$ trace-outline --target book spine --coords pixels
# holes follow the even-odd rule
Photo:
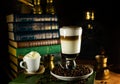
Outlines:
[[[18,22],[20,23],[8,23],[8,31],[19,32],[32,31],[46,30],[55,30],[59,29],[58,23],[56,22],[28,22],[24,23]]]
[[[32,22],[45,21],[58,21],[58,19],[56,15],[49,15],[35,14],[11,14],[6,16],[6,20],[8,23],[11,22]]]
[[[24,69],[20,68],[21,67],[16,65],[12,62],[10,62],[10,72],[13,77],[16,78],[19,74],[20,73],[24,71]]]
[[[10,67],[12,70],[12,72],[16,73],[16,75],[24,70],[25,69],[21,68],[19,64],[21,60],[22,61],[23,60],[23,56],[21,56],[17,57],[13,55],[10,53],[9,52],[9,56],[10,60],[9,58],[10,62],[9,65],[10,63]]]
[[[17,73],[17,71],[18,73],[20,68],[12,62],[10,62],[10,67],[13,71]]]
[[[18,58],[10,54],[9,53],[9,58],[10,62],[12,62],[16,65],[18,66],[19,65],[18,60]]]
[[[37,46],[42,46],[49,45],[60,44],[60,39],[51,39],[49,40],[40,40],[28,41],[24,41],[18,42],[10,40],[9,39],[9,44],[16,48],[30,47]]]
[[[28,32],[20,33],[8,32],[9,36],[9,39],[16,41],[25,41],[36,40],[49,39],[55,39],[60,37],[59,32],[58,30],[54,31],[46,31],[32,32]]]
[[[6,22],[11,22],[16,21],[13,19],[18,17],[16,17],[12,14],[9,15],[7,15],[6,18]]]
[[[15,65],[19,66],[19,63],[22,59],[23,61],[23,56],[19,56],[17,57],[13,55],[10,53],[9,54],[9,58],[10,62],[14,63]]]
[[[30,47],[22,48],[16,48],[9,45],[8,46],[8,52],[17,57],[19,56],[23,56],[27,54],[29,52],[34,51],[32,50],[39,52],[41,56],[43,56],[47,54],[52,54],[61,53],[61,45],[59,44],[57,44],[55,45],[41,46]]]
[[[11,69],[13,68],[10,68],[8,75],[11,80],[12,80],[18,77],[18,73],[16,73],[16,72]]]

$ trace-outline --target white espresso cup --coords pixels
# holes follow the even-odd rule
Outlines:
[[[33,73],[39,70],[40,65],[40,61],[41,57],[39,53],[35,51],[32,51],[30,52],[24,56],[22,61],[20,63],[20,67],[25,69],[28,73]]]

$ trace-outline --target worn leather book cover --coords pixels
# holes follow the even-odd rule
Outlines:
[[[36,40],[28,41],[24,41],[16,42],[18,41],[9,40],[9,44],[14,47],[17,48],[30,47],[36,46],[40,46],[51,45],[60,44],[60,39],[47,39],[43,40]]]

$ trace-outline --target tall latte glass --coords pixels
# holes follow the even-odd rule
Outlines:
[[[81,46],[81,42],[82,28],[81,27],[71,26],[64,26],[60,28],[60,34],[61,48],[61,53],[63,58],[65,58],[65,68],[68,69],[75,69],[76,65],[76,64],[75,60],[78,55],[80,52]]]

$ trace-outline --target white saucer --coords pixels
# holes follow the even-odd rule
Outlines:
[[[38,71],[36,72],[29,72],[29,73],[26,71],[23,72],[26,74],[30,74],[28,75],[36,74],[40,74],[44,73],[45,69],[46,68],[42,65],[40,65],[40,67]]]
[[[89,67],[90,71],[91,72],[87,74],[82,76],[70,77],[66,76],[62,76],[55,74],[51,71],[50,74],[58,79],[66,81],[71,81],[81,79],[86,79],[93,74],[93,68]]]

